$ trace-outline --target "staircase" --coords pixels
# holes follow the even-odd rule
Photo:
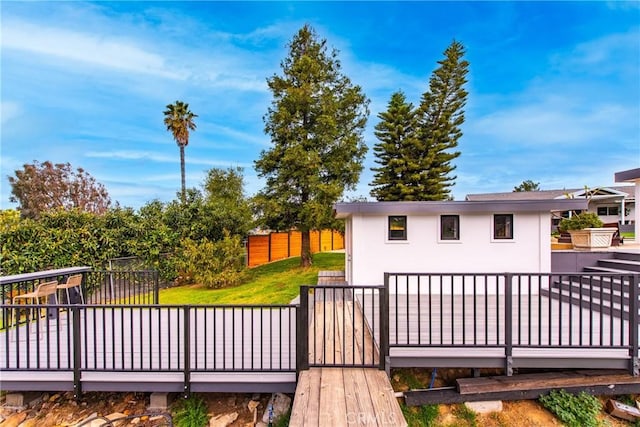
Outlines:
[[[632,275],[640,275],[640,252],[615,252],[612,258],[598,260],[596,265],[583,268],[585,275],[563,275],[556,277],[551,289],[541,289],[541,295],[557,300],[597,312],[629,320],[629,287],[632,282]],[[599,276],[597,273],[623,275],[623,277],[615,276]]]

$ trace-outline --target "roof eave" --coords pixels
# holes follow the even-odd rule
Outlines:
[[[334,205],[335,217],[339,219],[347,218],[355,214],[368,215],[403,215],[410,214],[417,215],[451,213],[455,213],[522,212],[543,212],[577,210],[587,209],[587,199],[552,199],[550,200],[527,200],[505,201],[473,201],[411,202],[368,202],[338,203]]]

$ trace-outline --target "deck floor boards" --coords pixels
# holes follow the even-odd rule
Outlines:
[[[369,325],[374,324],[369,322],[362,313],[361,302],[349,297],[351,292],[337,291],[329,293],[322,293],[312,300],[310,309],[309,340],[309,358],[312,368],[301,372],[293,404],[289,426],[345,426],[349,425],[366,426],[407,426],[389,380],[385,372],[374,367],[362,367],[362,365],[379,365],[379,351],[372,331]],[[330,365],[347,365],[338,367]]]

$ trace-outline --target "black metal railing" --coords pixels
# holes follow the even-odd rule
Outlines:
[[[299,307],[294,305],[243,306],[95,305],[47,305],[29,305],[30,310],[39,312],[29,320],[7,327],[1,336],[3,349],[0,353],[0,368],[7,371],[22,370],[74,371],[75,390],[80,391],[81,372],[179,372],[184,374],[185,390],[189,390],[189,379],[192,372],[295,372],[298,356],[296,342],[297,335]],[[0,309],[15,319],[19,317],[22,306],[2,305]],[[48,316],[45,311],[57,311],[58,316]]]
[[[93,270],[86,273],[85,282],[85,287],[89,296],[87,301],[91,304],[115,304],[130,305],[159,304],[159,285],[158,272],[154,270],[131,271],[101,270]]]
[[[17,275],[0,277],[0,302],[8,305],[12,303],[14,297],[27,294],[35,291],[39,284],[55,280],[61,285],[71,276],[78,274],[83,274],[82,282],[79,289],[59,290],[56,297],[52,295],[48,299],[49,304],[79,304],[83,300],[89,304],[113,304],[134,305],[159,304],[159,288],[157,271],[95,271],[88,267],[71,267]],[[0,310],[0,331],[6,328],[12,321],[7,310]],[[37,311],[23,308],[17,320],[21,322],[32,320],[29,316]],[[57,316],[57,310],[50,309],[50,316]],[[29,301],[21,300],[21,306]]]
[[[309,315],[308,328],[308,340],[302,344],[303,337],[298,342],[303,345],[307,344],[309,357],[308,366],[315,367],[370,367],[385,368],[385,358],[379,356],[386,353],[388,331],[386,293],[383,286],[318,285],[313,287],[301,286],[301,312]]]
[[[394,273],[385,275],[385,287],[389,293],[390,347],[469,347],[504,348],[506,361],[511,360],[514,348],[543,349],[627,349],[633,374],[638,376],[638,320],[639,274],[572,273],[562,274],[519,273],[491,274],[424,274]]]

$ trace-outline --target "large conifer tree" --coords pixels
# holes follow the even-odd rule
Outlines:
[[[466,77],[469,63],[463,59],[465,50],[462,44],[454,40],[444,52],[444,59],[438,62],[440,66],[434,71],[430,79],[429,90],[422,95],[421,103],[419,109],[419,122],[418,137],[420,141],[421,149],[419,160],[425,173],[422,182],[422,187],[417,200],[443,200],[451,198],[451,189],[457,176],[450,175],[456,167],[450,162],[460,155],[460,151],[453,151],[458,145],[458,141],[462,135],[460,127],[464,122],[464,108],[468,94],[464,87],[467,81]]]
[[[256,202],[266,225],[274,229],[288,229],[294,227],[302,231],[302,266],[311,265],[310,236],[309,230],[333,223],[332,206],[342,195],[345,189],[352,189],[357,184],[366,150],[362,135],[368,115],[368,101],[359,86],[352,84],[349,78],[342,74],[336,50],[327,51],[326,40],[318,40],[316,32],[306,24],[293,38],[289,46],[289,55],[281,62],[282,76],[275,75],[266,81],[274,97],[265,117],[265,132],[270,135],[273,146],[262,153],[255,165],[259,176],[266,178],[266,186],[256,197]]]
[[[375,127],[375,134],[379,141],[373,148],[376,157],[375,162],[381,166],[372,169],[375,173],[373,181],[370,185],[374,187],[371,191],[371,195],[380,201],[417,200],[416,195],[420,188],[421,176],[423,172],[416,150],[419,142],[416,138],[417,122],[416,110],[412,104],[407,102],[404,94],[400,91],[393,94],[388,104],[387,110],[378,114],[380,121]]]

